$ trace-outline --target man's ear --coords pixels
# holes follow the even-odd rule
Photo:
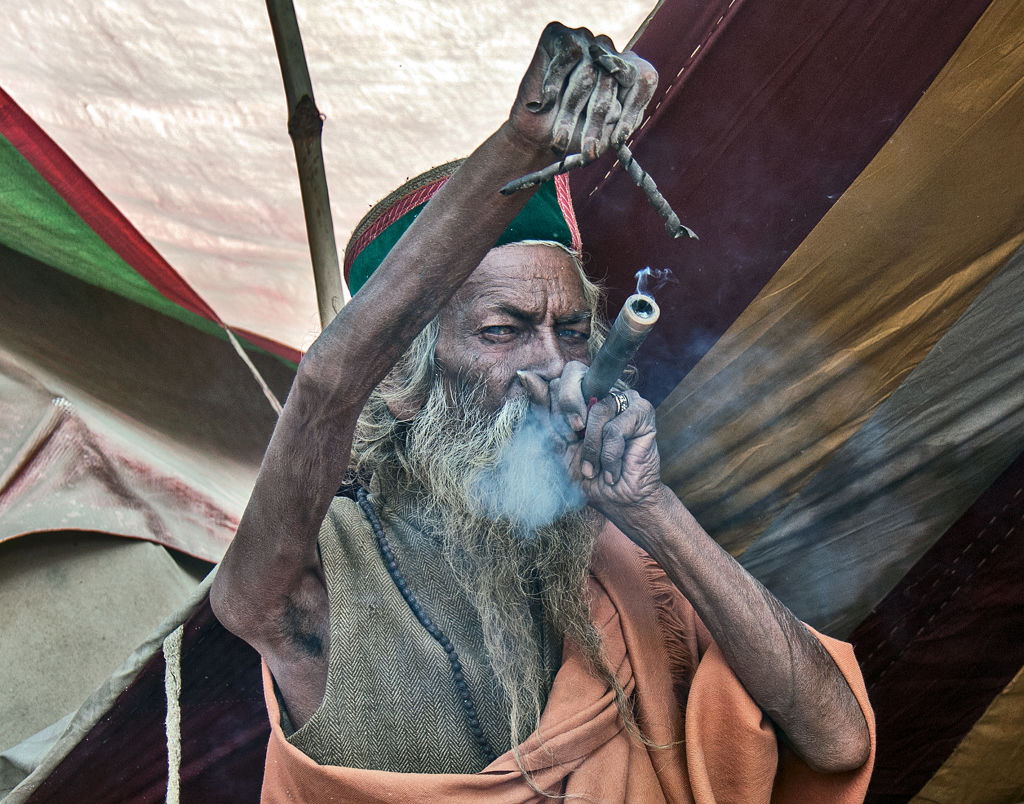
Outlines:
[[[386,403],[389,410],[398,421],[405,422],[411,421],[421,410],[426,400],[421,394],[414,397],[410,397],[397,400],[390,400]]]

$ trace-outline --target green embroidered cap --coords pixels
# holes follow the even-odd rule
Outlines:
[[[458,160],[435,168],[411,179],[373,207],[356,228],[345,250],[344,274],[351,293],[356,293],[365,283],[433,196],[465,160]],[[542,185],[496,242],[495,246],[530,240],[558,242],[576,251],[581,249],[580,235],[572,205],[567,176],[563,174]]]

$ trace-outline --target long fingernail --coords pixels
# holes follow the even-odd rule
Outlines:
[[[609,470],[604,473],[604,480],[606,484],[610,485],[614,485],[614,479],[612,474]]]
[[[583,430],[585,426],[583,419],[579,414],[571,414],[568,418],[569,426],[575,431]]]
[[[584,461],[581,466],[581,470],[584,477],[591,479],[595,476],[595,470],[593,465],[588,461]]]

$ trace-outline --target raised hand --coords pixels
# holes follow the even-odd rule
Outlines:
[[[621,145],[637,127],[657,85],[658,74],[650,64],[631,52],[618,53],[609,37],[593,35],[587,28],[570,29],[553,21],[544,29],[530,66],[523,79],[509,119],[513,131],[532,147],[549,149],[559,156],[580,153],[584,162],[590,162],[609,148]]]

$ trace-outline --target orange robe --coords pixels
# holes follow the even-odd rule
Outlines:
[[[590,674],[571,642],[565,644],[562,662],[536,732],[521,745],[520,757],[536,785],[545,791],[610,804],[678,802],[755,804],[759,802],[859,802],[864,798],[874,758],[874,718],[853,652],[848,644],[817,635],[855,692],[873,734],[870,760],[858,770],[837,774],[818,774],[778,744],[773,726],[745,691],[685,599],[650,558],[614,528],[607,527],[599,539],[592,568],[591,605],[610,667],[635,703],[639,726],[654,748],[634,739],[623,727],[611,689]],[[271,728],[263,787],[263,802],[335,802],[409,804],[460,801],[500,804],[550,801],[529,788],[509,751],[476,774],[413,774],[319,765],[286,741],[280,725],[280,712],[269,669],[263,664],[264,687]]]

